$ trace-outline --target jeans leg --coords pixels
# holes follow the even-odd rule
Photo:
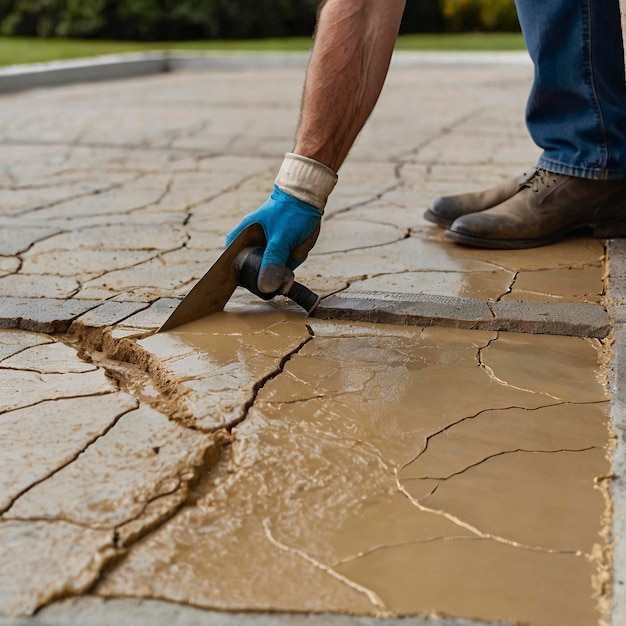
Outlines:
[[[618,0],[515,0],[524,37],[535,68],[534,81],[527,105],[526,120],[531,137],[543,151],[538,166],[553,172],[593,179],[626,179],[626,86]]]

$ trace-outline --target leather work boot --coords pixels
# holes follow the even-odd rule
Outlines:
[[[446,238],[459,243],[481,248],[512,249],[537,247],[551,243],[578,229],[589,229],[591,236],[605,238],[626,236],[626,180],[593,180],[552,173],[539,168],[533,177],[523,185],[519,192],[499,205],[483,212],[465,215],[457,219],[445,234]]]
[[[434,198],[430,208],[425,211],[424,218],[429,221],[434,223],[443,228],[449,228],[456,219],[467,214],[486,210],[498,205],[516,194],[529,179],[533,177],[537,169],[533,167],[518,177],[512,178],[496,186],[480,192],[472,192]]]

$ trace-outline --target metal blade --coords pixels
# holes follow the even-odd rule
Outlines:
[[[223,310],[238,285],[237,273],[234,263],[237,256],[244,248],[250,247],[265,246],[265,236],[262,227],[258,224],[253,224],[244,229],[185,297],[157,332],[163,332]]]

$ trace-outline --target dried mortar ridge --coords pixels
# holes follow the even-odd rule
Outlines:
[[[160,409],[172,418],[185,423],[193,422],[193,416],[186,406],[186,397],[189,391],[182,386],[179,378],[153,354],[141,347],[135,338],[114,338],[111,328],[94,328],[76,321],[70,329],[69,339],[73,345],[77,347],[82,358],[96,362],[107,370],[108,374],[120,384],[148,399],[155,409]],[[142,387],[153,385],[159,393],[151,397],[142,392]]]

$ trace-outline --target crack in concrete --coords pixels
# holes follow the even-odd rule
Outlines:
[[[113,546],[113,536],[111,539],[111,545],[106,545],[97,549],[78,576],[68,582],[68,586],[57,591],[52,591],[48,597],[37,605],[35,613],[47,606],[66,599],[84,595],[89,593],[93,586],[93,579],[100,572],[109,567],[119,559],[119,553]]]
[[[114,338],[111,328],[94,328],[86,326],[77,321],[71,327],[65,339],[68,344],[76,348],[84,361],[87,354],[91,360],[104,370],[109,377],[116,381],[121,389],[135,396],[143,384],[148,381],[160,392],[159,397],[151,399],[146,403],[166,415],[172,420],[192,429],[204,431],[193,424],[193,417],[186,406],[185,397],[189,392],[182,388],[178,377],[156,357],[137,344],[134,338]],[[135,366],[131,376],[115,364],[116,361],[126,366]]]
[[[396,156],[392,156],[390,160],[394,162],[400,162],[403,164],[416,164],[420,162],[417,159],[420,151],[437,140],[442,138],[448,135],[458,127],[471,120],[478,117],[484,113],[485,109],[481,108],[471,111],[455,119],[447,125],[441,127],[434,133],[426,138],[415,147]],[[427,173],[431,173],[433,166],[446,163],[435,160],[426,162]],[[411,154],[414,158],[406,158]]]
[[[137,406],[132,409],[123,411],[113,417],[110,424],[104,430],[94,437],[90,439],[82,449],[75,454],[66,462],[56,468],[45,476],[34,482],[25,488],[12,498],[9,504],[4,509],[0,510],[0,516],[4,517],[10,510],[18,499],[38,485],[46,481],[78,459],[87,449],[113,429],[122,417],[135,411],[139,408],[139,403],[137,400]],[[62,520],[71,523],[76,523],[69,520]],[[92,394],[95,395],[108,395],[106,394]]]
[[[59,231],[48,234],[41,237],[30,242],[26,248],[17,251],[13,256],[13,258],[17,258],[19,262],[18,268],[11,274],[17,274],[21,271],[24,261],[22,256],[28,252],[37,244],[47,240],[65,232],[72,232],[59,229]],[[30,229],[30,232],[34,232],[34,229]]]
[[[186,504],[194,502],[193,488],[201,479],[217,462],[225,445],[230,442],[230,436],[221,431],[214,432],[211,441],[198,451],[200,455],[200,462],[188,467],[180,474],[163,477],[156,489],[156,493],[146,500],[138,513],[132,518],[110,529],[99,525],[82,523],[66,516],[44,517],[7,517],[11,509],[20,498],[34,488],[48,480],[73,463],[95,443],[112,430],[124,416],[129,415],[141,407],[141,401],[136,398],[136,408],[122,411],[111,420],[110,424],[63,464],[31,484],[16,495],[0,513],[1,519],[9,521],[35,522],[39,521],[48,523],[63,522],[94,531],[111,531],[111,545],[94,553],[89,565],[84,571],[93,573],[83,587],[64,591],[48,598],[38,608],[45,606],[61,598],[76,596],[89,591],[97,585],[107,568],[124,557],[130,546],[143,537],[157,530],[177,513]],[[82,360],[94,361],[83,348],[79,348]],[[153,511],[154,505],[173,496],[174,499]],[[75,348],[75,341],[66,341]],[[110,376],[110,371],[102,367],[106,374]],[[124,343],[124,339],[117,342]]]
[[[158,207],[163,201],[171,192],[173,185],[175,176],[171,174],[162,192],[156,200],[146,203],[142,205],[129,210],[128,213],[132,215],[133,213],[141,211],[149,207],[153,206]],[[90,213],[90,216],[98,216],[98,213]]]
[[[126,151],[153,152],[162,153],[166,148],[162,146],[149,143],[109,143],[105,142],[91,141],[76,143],[68,143],[63,141],[53,140],[35,140],[11,138],[2,141],[4,146],[22,146],[65,147],[70,149],[81,148],[101,149],[115,151]],[[177,147],[167,149],[168,152],[179,153],[190,155],[196,155],[200,158],[212,158],[223,156],[224,152],[209,152],[204,148],[186,148]]]
[[[530,551],[551,554],[570,554],[589,559],[590,555],[579,550],[558,550],[529,545],[525,544],[493,534],[484,532],[458,517],[449,513],[445,510],[433,509],[422,504],[419,499],[412,496],[404,486],[398,475],[398,469],[394,469],[394,473],[397,490],[406,497],[410,503],[421,511],[426,513],[430,513],[444,518],[458,526],[465,529],[483,539],[488,539],[511,547],[524,549]]]
[[[486,345],[478,349],[478,364],[487,374],[490,379],[499,384],[516,390],[534,394],[541,394],[552,398],[563,403],[563,399],[557,396],[552,395],[546,391],[537,392],[536,390],[520,387],[512,384],[496,376],[496,375],[492,368],[485,364],[482,358],[483,352],[494,342],[498,339],[500,333],[496,332],[496,337],[488,341]]]
[[[263,520],[263,528],[266,536],[269,542],[282,551],[292,554],[302,559],[355,591],[365,595],[369,602],[381,612],[376,616],[381,617],[391,614],[386,609],[385,605],[382,600],[374,591],[363,586],[337,572],[332,567],[322,563],[302,550],[290,547],[277,540],[273,535],[269,526],[270,520],[267,518]]]
[[[72,167],[51,171],[50,176],[62,179],[57,181],[48,179],[44,182],[38,183],[20,183],[16,177],[12,177],[16,184],[8,185],[0,184],[0,189],[12,191],[44,190],[62,187],[66,187],[73,184],[84,182],[85,174],[132,174],[140,178],[153,174],[162,173],[157,169],[152,170],[129,167],[117,167],[105,164],[101,167],[88,167],[82,168]],[[61,178],[70,175],[79,175],[79,178],[69,180]],[[98,194],[98,190],[91,190],[91,193]]]
[[[89,397],[97,397],[107,395],[113,392],[109,391],[101,391],[103,392],[89,393],[81,395],[67,395],[57,396],[53,398],[46,398],[35,402],[10,409],[4,411],[0,411],[0,415],[8,414],[15,411],[33,407],[52,400],[65,400]],[[89,372],[85,372],[85,374],[93,373],[93,371]]]
[[[55,340],[51,338],[47,341],[43,341],[39,343],[33,345],[29,345],[21,348],[15,351],[0,358],[0,364],[7,359],[12,358],[34,347],[55,343]]]
[[[14,366],[10,366],[2,365],[0,360],[0,370],[14,371],[19,372],[29,372],[38,374],[43,375],[64,375],[68,372],[59,371],[36,369],[38,368],[24,366],[20,367]],[[94,365],[92,369],[80,371],[75,371],[70,373],[78,375],[81,374],[85,374],[98,370],[97,366]]]
[[[480,460],[467,466],[462,469],[447,476],[425,476],[402,478],[405,482],[410,481],[433,480],[441,482],[447,481],[489,461],[494,458],[511,454],[520,453],[555,454],[567,452],[575,453],[576,452],[584,452],[596,449],[601,449],[597,446],[587,446],[589,447],[570,449],[566,448],[554,450],[530,449],[519,448],[501,451],[487,456]],[[429,495],[431,495],[438,489],[437,484]]]
[[[386,241],[381,243],[368,245],[351,247],[345,250],[333,250],[326,252],[315,253],[315,256],[320,256],[320,257],[350,252],[375,249],[387,246],[411,238],[411,234],[410,229],[404,229],[403,235],[392,241]],[[410,272],[410,270],[404,270],[401,272],[387,273],[390,274],[401,274]],[[359,280],[363,280],[367,278],[376,277],[373,275],[358,279]],[[382,224],[382,222],[370,222],[373,223]],[[359,220],[364,222],[369,220]],[[403,229],[398,228],[401,232]]]
[[[481,362],[480,367],[486,372],[490,379],[499,384],[503,386],[509,387],[516,390],[534,394],[539,394],[544,395],[552,398],[558,401],[562,401],[563,399],[557,396],[551,394],[546,391],[537,392],[536,390],[526,388],[517,386],[510,383],[496,376],[492,368]]]
[[[196,207],[203,204],[209,203],[223,195],[237,191],[247,182],[263,174],[266,170],[253,172],[244,176],[240,180],[217,192],[194,202],[187,204],[182,210],[188,213],[188,217],[186,219],[186,223],[193,217],[193,213],[191,210]],[[216,158],[221,155],[215,155],[210,158]]]
[[[242,415],[229,426],[228,430],[231,433],[235,426],[242,423],[247,417],[251,409],[256,402],[259,394],[266,385],[284,372],[285,365],[289,360],[300,352],[307,344],[313,340],[315,336],[311,328],[308,324],[305,326],[310,336],[305,339],[297,346],[286,354],[282,358],[276,369],[257,381],[253,387],[251,397],[243,406]]]
[[[515,284],[519,275],[519,271],[515,271],[514,275],[510,283],[505,292],[504,292],[497,297],[495,301],[500,302],[504,296],[509,294],[512,293]]]
[[[447,425],[440,430],[427,436],[424,448],[413,458],[402,466],[399,471],[401,471],[416,461],[419,457],[425,453],[428,448],[430,441],[436,437],[443,434],[447,431],[464,422],[478,417],[486,413],[493,412],[499,412],[511,410],[537,411],[552,407],[568,405],[586,405],[609,404],[608,400],[604,401],[579,402],[563,401],[542,405],[535,407],[527,407],[514,405],[509,407],[483,409],[472,415],[464,417]]]
[[[38,206],[30,208],[26,210],[12,214],[12,217],[22,217],[49,208],[65,203],[94,195],[98,195],[122,188],[129,184],[136,182],[146,175],[139,175],[132,179],[117,183],[113,183],[105,187],[99,188],[76,194]],[[91,216],[96,214],[90,214]]]
[[[161,250],[155,251],[154,255],[140,261],[123,266],[117,267],[110,270],[106,270],[99,274],[91,276],[83,281],[77,278],[76,279],[79,284],[78,288],[70,297],[70,299],[79,294],[85,288],[90,288],[89,282],[101,280],[108,275],[117,272],[121,272],[130,270],[152,262],[158,259],[165,263],[161,258],[165,255],[177,252],[186,247],[185,242],[179,246],[165,250]],[[148,285],[143,284],[130,287],[130,292],[136,288],[140,288],[151,287]],[[178,288],[181,288],[188,283],[197,281],[197,278],[192,278]],[[119,297],[120,294],[116,293],[109,298]],[[129,293],[128,289],[125,293]],[[41,274],[45,276],[46,274]]]
[[[442,535],[423,539],[419,539],[395,543],[381,544],[355,554],[340,560],[333,564],[334,568],[352,562],[369,555],[383,550],[392,549],[408,546],[428,544],[437,542],[468,541],[483,541],[484,539],[476,536],[458,535]]]
[[[163,140],[165,149],[169,150],[173,148],[174,142],[182,139],[194,137],[196,134],[200,133],[210,127],[213,121],[209,118],[199,120],[187,128],[174,129],[165,133],[165,137]]]
[[[355,209],[364,207],[384,198],[385,195],[398,189],[405,184],[401,181],[386,188],[368,199],[362,201],[335,211],[327,216],[324,221],[330,221],[336,217],[349,212]]]

